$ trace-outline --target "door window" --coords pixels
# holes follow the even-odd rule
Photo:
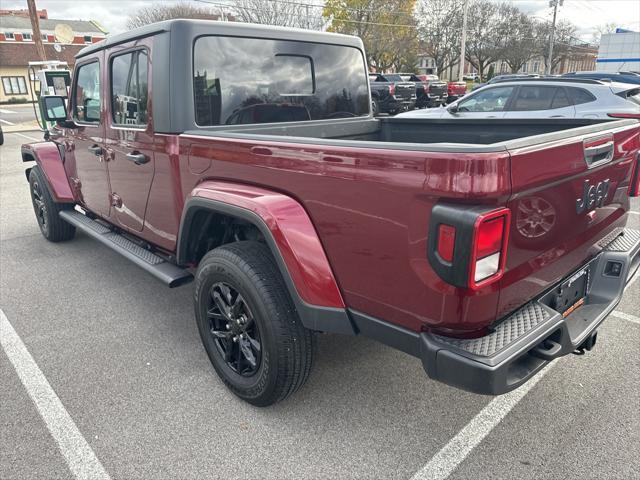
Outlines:
[[[118,125],[124,125],[143,126],[147,124],[148,116],[147,108],[148,92],[148,56],[146,50],[138,50],[113,57],[111,64],[111,99],[113,122]]]
[[[98,62],[93,62],[81,66],[77,69],[75,88],[73,96],[74,100],[74,107],[73,112],[75,120],[80,123],[99,123],[100,119],[100,108],[101,104],[100,93],[100,71]]]
[[[497,112],[504,111],[507,102],[514,89],[513,85],[505,87],[499,87],[486,89],[459,103],[458,108],[458,112]]]
[[[531,111],[555,109],[570,106],[570,102],[563,87],[528,85],[530,86],[521,86],[516,98],[510,110],[517,111]]]

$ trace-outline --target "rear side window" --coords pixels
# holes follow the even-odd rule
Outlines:
[[[101,100],[100,95],[100,69],[98,61],[79,66],[76,75],[76,81],[73,96],[74,100],[73,117],[77,122],[84,123],[100,123]]]
[[[197,39],[194,46],[194,95],[196,124],[203,126],[231,124],[270,123],[339,118],[369,114],[368,83],[364,60],[360,50],[350,47],[267,39],[235,38],[205,36]]]
[[[591,102],[597,100],[591,93],[584,89],[575,87],[567,87],[569,94],[571,100],[574,105],[577,105]]]
[[[640,88],[636,89],[630,90],[629,91],[623,92],[624,98],[636,104],[636,105],[640,105]]]
[[[112,115],[114,124],[121,125],[143,126],[147,124],[148,78],[148,53],[144,50],[137,50],[112,57],[111,64],[111,93]]]
[[[569,101],[562,87],[544,86],[539,86],[531,85],[529,86],[521,86],[517,95],[510,109],[514,111],[530,111],[545,110],[565,107],[570,105]]]

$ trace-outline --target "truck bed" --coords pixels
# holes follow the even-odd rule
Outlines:
[[[510,146],[522,146],[527,142],[527,138],[535,136],[534,142],[547,141],[581,133],[588,134],[609,128],[621,122],[596,119],[534,119],[510,120],[494,119],[489,122],[485,120],[449,119],[409,119],[389,117],[390,118],[359,118],[338,120],[330,123],[323,121],[311,121],[283,124],[262,124],[219,126],[184,132],[189,135],[202,135],[232,138],[259,139],[270,141],[282,141],[285,136],[288,143],[308,143],[373,148],[384,148],[406,150],[426,150],[433,151],[469,149],[469,145],[474,151],[498,151]],[[573,130],[580,127],[586,127],[577,132]],[[542,134],[550,134],[541,138]],[[510,142],[509,146],[503,143]]]

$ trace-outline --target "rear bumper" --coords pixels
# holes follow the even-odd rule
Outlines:
[[[484,337],[472,339],[458,339],[427,333],[420,334],[419,356],[427,373],[431,378],[462,389],[481,394],[495,395],[509,392],[527,381],[554,359],[574,351],[591,338],[600,325],[620,301],[626,285],[640,265],[640,231],[629,229],[621,229],[600,243],[601,253],[585,266],[590,265],[590,275],[585,304],[566,318],[551,307],[552,290],[524,306],[498,325],[492,333]],[[607,266],[612,262],[620,264],[620,273],[616,276],[607,273]]]

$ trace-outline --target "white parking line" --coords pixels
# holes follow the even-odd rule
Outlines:
[[[65,459],[73,475],[79,480],[110,480],[110,477],[81,433],[40,369],[1,309],[0,310],[0,344],[14,367],[21,381]]]
[[[519,402],[558,362],[551,362],[539,373],[521,387],[507,394],[495,398],[487,405],[438,452],[433,456],[426,465],[413,476],[411,480],[446,480],[451,474],[482,441],[507,415]],[[612,315],[631,322],[640,324],[640,317],[615,310]],[[625,290],[629,288],[640,276],[639,270],[626,286]]]
[[[4,114],[8,114],[19,113],[17,112],[12,110],[4,109],[0,108],[0,113]]]
[[[413,476],[411,480],[445,480],[464,460],[475,447],[479,445],[482,441],[519,402],[553,367],[558,362],[552,362],[539,373],[521,387],[509,393],[495,398],[486,406],[455,436],[419,471]]]
[[[15,123],[9,121],[4,119],[0,118],[0,122],[2,122],[9,125],[15,125]]]
[[[30,140],[37,141],[44,141],[44,139],[40,139],[26,135],[23,134],[18,132],[10,132],[10,133],[26,138]]]
[[[640,317],[634,315],[619,311],[616,310],[611,313],[613,316],[626,320],[630,322],[635,323],[640,325]]]

